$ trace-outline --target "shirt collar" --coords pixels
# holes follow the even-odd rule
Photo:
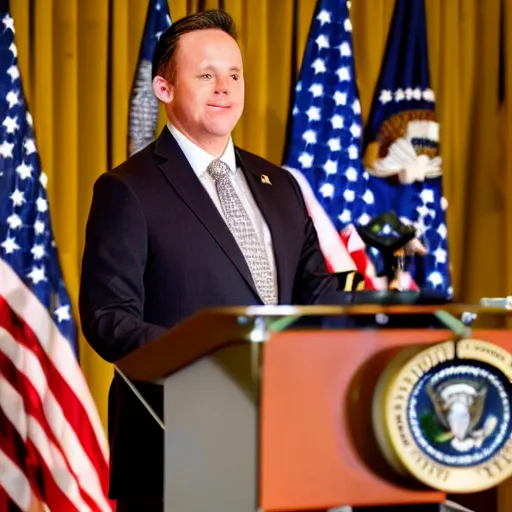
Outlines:
[[[167,121],[167,127],[177,142],[192,168],[198,177],[202,178],[208,167],[215,158],[190,140],[169,121]],[[230,136],[226,148],[220,158],[220,160],[227,164],[233,174],[236,170],[236,161],[233,141]]]

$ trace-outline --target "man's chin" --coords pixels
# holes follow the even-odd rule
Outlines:
[[[231,134],[237,123],[239,119],[239,116],[235,118],[234,116],[219,116],[215,119],[209,119],[205,127],[206,129],[212,136],[221,137]]]
[[[213,137],[221,139],[222,138],[226,138],[230,136],[236,124],[230,123],[231,124],[227,124],[220,126],[210,126],[207,130],[210,136]]]

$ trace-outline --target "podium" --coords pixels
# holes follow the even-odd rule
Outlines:
[[[464,313],[505,318],[506,312],[460,305],[382,306],[369,304],[357,306],[265,306],[221,308],[202,311],[168,331],[165,335],[118,361],[115,365],[123,376],[132,381],[160,383],[164,386],[165,457],[164,480],[165,511],[197,512],[278,512],[334,510],[347,504],[354,507],[441,504],[447,495],[395,472],[381,453],[372,421],[372,406],[379,377],[396,354],[406,347],[425,347],[453,339],[454,333],[437,322],[435,315],[440,309],[457,317]],[[512,335],[504,328],[475,328],[471,337],[486,340],[512,353]],[[406,328],[381,325],[398,316],[405,319]]]

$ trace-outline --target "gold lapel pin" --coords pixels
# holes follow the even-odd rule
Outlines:
[[[268,185],[272,185],[272,184],[268,176],[264,174],[262,174],[261,177],[261,183]]]

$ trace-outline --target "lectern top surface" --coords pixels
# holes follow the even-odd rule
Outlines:
[[[328,316],[351,315],[375,315],[379,314],[394,315],[429,315],[441,310],[457,316],[467,312],[482,315],[512,316],[512,308],[484,307],[474,304],[448,303],[446,304],[430,304],[426,305],[408,304],[363,304],[340,306],[291,306],[287,305],[279,306],[260,306],[215,308],[204,310],[204,313],[218,314],[228,316],[268,317],[283,316]]]

